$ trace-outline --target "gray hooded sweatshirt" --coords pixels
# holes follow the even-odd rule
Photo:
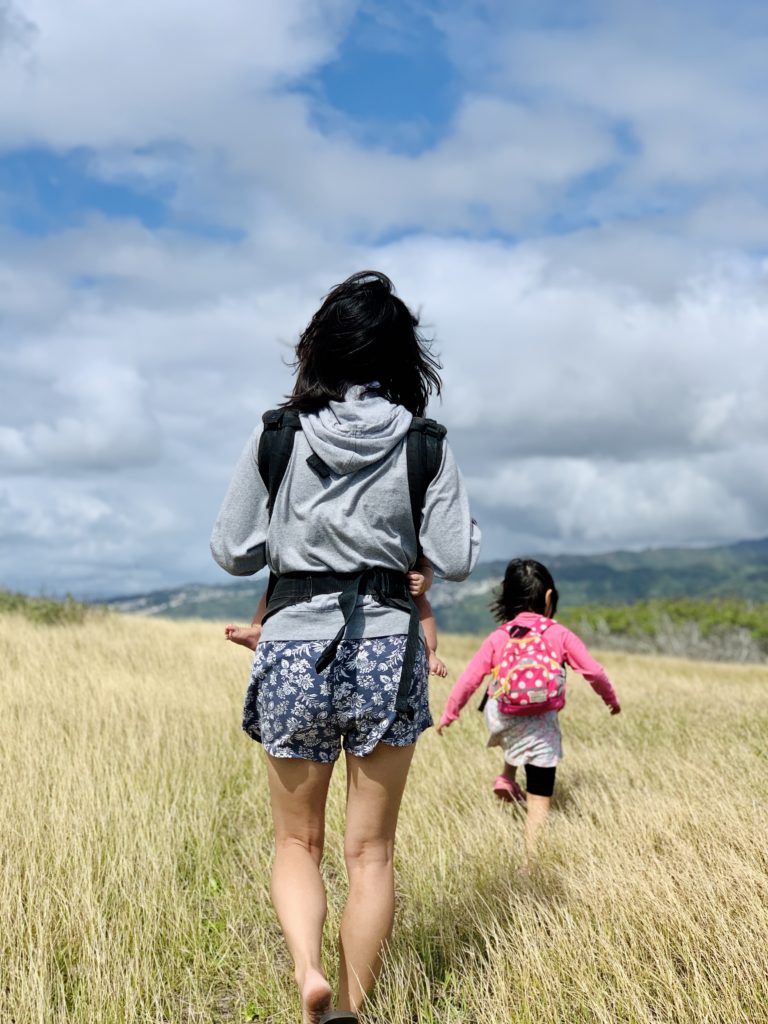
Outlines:
[[[211,548],[216,563],[235,576],[252,575],[267,565],[273,572],[356,572],[372,566],[407,571],[417,557],[417,539],[410,508],[405,440],[413,415],[364,387],[353,387],[342,402],[332,402],[317,413],[301,416],[302,430],[296,433],[291,459],[276,499],[271,520],[267,511],[268,491],[258,471],[257,457],[261,426],[253,433],[239,459],[212,533]],[[426,494],[419,534],[420,545],[438,576],[451,580],[465,580],[478,560],[480,533],[470,514],[466,491],[448,443],[444,441],[442,463]],[[265,622],[262,640],[326,640],[334,636],[344,623],[336,595],[318,595],[307,602],[279,611]],[[349,639],[401,634],[408,632],[408,614],[382,605],[367,596],[361,598],[344,636]],[[323,480],[306,464],[313,451],[330,467],[331,475]]]

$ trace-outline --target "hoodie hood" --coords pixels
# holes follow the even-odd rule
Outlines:
[[[393,404],[366,386],[354,386],[348,390],[342,402],[333,401],[316,413],[300,415],[303,432],[311,448],[335,474],[344,475],[354,473],[381,460],[406,436],[412,420],[412,414],[402,406]]]

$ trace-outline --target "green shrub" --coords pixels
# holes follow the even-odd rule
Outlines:
[[[592,641],[601,637],[617,645],[624,641],[628,649],[644,649],[671,652],[688,637],[688,643],[705,647],[709,656],[718,656],[718,648],[722,648],[724,657],[732,657],[729,652],[737,639],[743,648],[747,639],[752,653],[742,660],[762,659],[768,656],[768,603],[747,601],[738,599],[704,600],[682,598],[678,599],[656,599],[618,606],[590,605],[562,608],[557,619]]]
[[[32,597],[0,590],[0,614],[18,614],[31,621],[47,625],[59,625],[80,624],[90,615],[102,612],[98,610],[69,596],[61,600],[43,597]]]

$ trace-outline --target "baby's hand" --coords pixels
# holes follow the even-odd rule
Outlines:
[[[409,593],[414,597],[418,597],[424,594],[427,588],[425,576],[420,571],[412,570],[406,574]]]
[[[448,673],[447,665],[437,656],[435,652],[429,652],[429,670],[430,674],[445,678]]]
[[[452,724],[453,720],[444,721],[441,719],[439,723],[436,727],[437,734],[442,736],[443,730],[447,728]]]
[[[609,710],[611,715],[617,715],[621,713],[621,708],[619,704],[614,704],[616,705],[611,705]]]
[[[417,597],[422,595],[431,588],[434,575],[431,565],[427,562],[419,562],[414,568],[407,573],[407,577],[409,590],[412,596]]]

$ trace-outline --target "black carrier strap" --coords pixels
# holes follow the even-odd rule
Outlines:
[[[267,595],[267,610],[264,620],[284,608],[309,600],[316,594],[337,592],[344,621],[342,627],[317,660],[315,669],[322,672],[333,660],[355,608],[358,596],[370,594],[380,603],[409,612],[409,626],[395,710],[412,718],[414,713],[408,705],[408,696],[419,645],[419,621],[418,610],[408,590],[404,574],[394,570],[371,568],[358,573],[291,573],[278,577],[270,573]],[[414,416],[406,440],[407,473],[411,511],[418,544],[425,493],[441,466],[446,428],[432,419]],[[268,511],[271,516],[279,489],[290,461],[296,432],[302,428],[297,412],[277,409],[263,414],[264,425],[257,456],[259,472],[268,490]],[[322,478],[331,472],[317,456],[311,456],[307,463]]]
[[[268,512],[271,517],[277,494],[289,464],[293,448],[295,433],[302,429],[298,413],[287,410],[278,409],[266,412],[263,416],[263,431],[260,439],[257,457],[259,473],[268,490]]]
[[[412,516],[418,542],[422,514],[427,488],[434,479],[442,463],[443,451],[443,440],[446,434],[446,428],[432,419],[414,416],[407,437],[407,464],[408,482]]]

